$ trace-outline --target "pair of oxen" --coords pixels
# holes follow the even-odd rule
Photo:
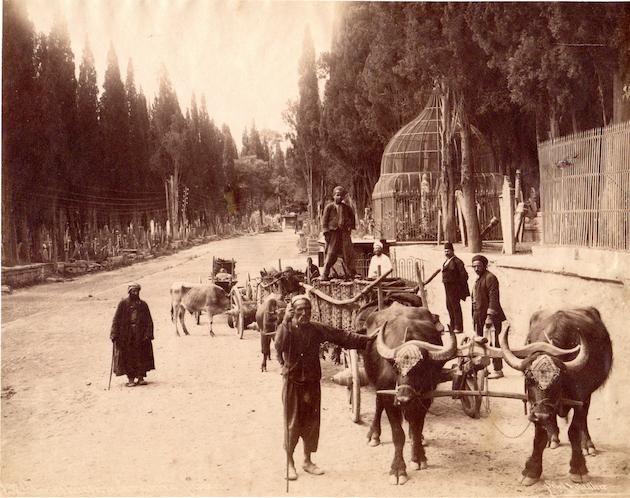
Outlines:
[[[523,373],[530,420],[535,426],[533,450],[522,472],[521,484],[531,485],[538,481],[542,473],[542,457],[546,447],[556,448],[559,444],[557,417],[566,417],[572,407],[573,415],[568,434],[571,446],[570,479],[578,483],[586,481],[588,472],[584,455],[595,455],[595,448],[589,434],[587,420],[592,393],[604,384],[612,367],[612,346],[610,337],[597,309],[591,307],[552,312],[540,311],[532,316],[525,346],[511,349],[508,339],[509,327],[500,335],[500,348],[486,346],[486,351],[503,357],[508,365]],[[421,299],[407,294],[391,295],[385,309],[378,310],[376,303],[364,306],[357,314],[355,327],[377,337],[362,354],[368,379],[377,391],[393,391],[394,395],[377,395],[375,416],[368,433],[369,444],[374,446],[380,443],[382,411],[386,412],[391,428],[395,451],[389,474],[391,484],[405,484],[408,479],[403,453],[405,434],[402,426],[403,418],[408,421],[412,448],[411,467],[415,470],[427,469],[427,462],[422,436],[425,418],[433,399],[422,395],[435,389],[442,380],[443,365],[457,355],[457,340],[453,333],[445,333],[438,316],[421,306]],[[282,303],[278,296],[269,296],[257,313],[258,325],[264,339],[270,336],[281,316]],[[263,344],[263,357],[270,352]]]
[[[606,381],[612,366],[612,346],[609,334],[597,310],[593,307],[552,312],[540,311],[532,316],[525,346],[511,349],[508,339],[509,327],[500,335],[500,348],[487,347],[486,351],[501,355],[511,367],[523,372],[530,420],[535,424],[533,450],[522,472],[521,484],[531,485],[538,481],[542,473],[542,458],[545,448],[559,446],[557,416],[566,417],[570,408],[574,411],[568,434],[571,446],[570,479],[574,482],[585,482],[588,472],[584,455],[595,454],[595,448],[589,435],[587,419],[592,393]],[[395,395],[377,395],[375,418],[367,435],[371,445],[379,444],[381,411],[385,410],[390,423],[395,450],[390,472],[390,483],[403,485],[408,479],[403,453],[405,433],[402,427],[403,417],[408,421],[412,448],[411,467],[416,470],[428,468],[422,435],[425,417],[433,399],[422,396],[435,389],[441,380],[442,366],[457,355],[457,342],[454,333],[443,334],[444,329],[438,317],[425,308],[404,305],[395,301],[388,307],[379,311],[374,307],[361,310],[356,320],[378,338],[364,351],[364,364],[368,378],[377,390],[392,390]],[[582,402],[572,405],[567,400]]]

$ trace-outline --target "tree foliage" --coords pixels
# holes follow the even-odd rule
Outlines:
[[[135,79],[133,63],[129,59],[123,80],[113,44],[109,49],[103,87],[99,90],[93,55],[87,38],[79,61],[78,80],[75,76],[75,60],[63,19],[56,19],[49,34],[36,33],[21,2],[8,0],[3,3],[3,129],[2,144],[3,246],[2,257],[5,264],[69,258],[74,244],[87,242],[100,231],[121,233],[132,224],[148,228],[150,220],[163,227],[168,216],[177,216],[173,221],[216,230],[220,224],[237,214],[234,202],[238,189],[237,149],[228,127],[218,128],[208,114],[204,96],[199,102],[193,97],[188,110],[182,111],[166,70],[160,72],[158,93],[150,105]],[[246,188],[255,193],[255,202],[241,202],[243,211],[235,219],[248,219],[250,212],[271,199],[277,199],[277,189],[289,197],[278,158],[271,159],[270,150],[274,150],[278,136],[272,132],[260,133],[252,128],[256,171],[248,164]],[[166,202],[165,183],[173,175],[175,207]],[[241,199],[247,201],[247,192],[243,190]],[[273,178],[277,168],[280,179]]]

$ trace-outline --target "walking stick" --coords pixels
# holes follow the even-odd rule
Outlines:
[[[112,357],[110,371],[108,387],[108,391],[109,391],[111,387],[111,383],[113,371],[114,359],[114,343],[112,343]]]
[[[285,431],[285,441],[286,463],[286,473],[285,477],[286,485],[286,493],[289,494],[289,439],[288,432],[289,434],[288,423],[288,405],[287,400],[285,395],[284,403],[284,407]],[[287,382],[287,380],[284,381]]]

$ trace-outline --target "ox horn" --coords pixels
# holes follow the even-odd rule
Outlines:
[[[570,349],[563,349],[544,341],[540,341],[517,348],[511,350],[514,355],[519,358],[526,358],[532,354],[538,352],[542,352],[554,356],[577,353],[580,349],[580,344]]]
[[[376,333],[377,337],[376,338],[376,347],[378,352],[383,358],[388,359],[394,359],[396,350],[391,348],[385,344],[383,337],[387,324],[387,322],[385,322],[382,327],[380,327]]]
[[[508,335],[510,327],[509,324],[505,330],[500,333],[499,340],[500,346],[505,360],[508,365],[513,368],[520,371],[524,371],[525,367],[525,360],[517,357],[512,351],[509,346],[508,339]]]
[[[588,341],[583,340],[583,335],[581,329],[577,329],[580,340],[580,345],[579,343],[580,350],[577,356],[572,360],[567,361],[563,361],[568,373],[569,372],[574,373],[579,371],[585,367],[587,362],[589,358],[590,352],[588,344]],[[563,351],[568,352],[568,349]]]
[[[411,340],[406,342],[405,344],[412,344],[425,349],[429,354],[430,359],[434,361],[444,361],[449,360],[455,357],[457,352],[457,340],[455,335],[453,332],[449,332],[448,336],[448,340],[445,340],[443,345],[438,345],[419,340]]]

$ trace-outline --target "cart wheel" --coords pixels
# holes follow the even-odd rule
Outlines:
[[[349,366],[352,376],[352,382],[348,389],[351,418],[354,423],[360,423],[361,419],[360,414],[360,380],[358,354],[356,350],[349,350],[347,353]]]
[[[236,330],[239,337],[241,339],[243,338],[244,330],[244,310],[242,296],[240,291],[237,287],[233,287],[230,293],[230,298],[232,309],[236,309],[238,314],[233,320],[233,324],[236,325]]]
[[[460,400],[462,405],[463,410],[470,418],[478,418],[480,414],[480,409],[483,398],[482,396],[461,396]],[[473,369],[465,371],[464,377],[459,381],[461,390],[478,391],[480,386],[478,381],[477,372]],[[483,375],[483,369],[480,374]]]

